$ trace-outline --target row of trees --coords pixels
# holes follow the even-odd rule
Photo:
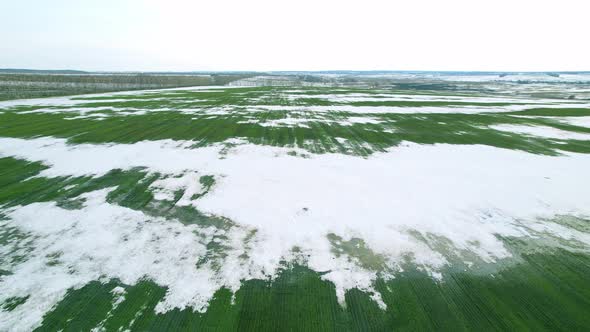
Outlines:
[[[193,75],[144,74],[34,74],[14,73],[12,74],[0,74],[0,100],[30,98],[90,93],[109,92],[129,90],[166,88],[213,85],[225,85],[233,81],[248,77],[248,74],[227,74]]]

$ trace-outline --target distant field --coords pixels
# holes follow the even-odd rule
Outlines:
[[[235,87],[211,86],[0,102],[0,330],[151,331],[170,330],[271,331],[294,330],[374,331],[395,330],[486,330],[583,331],[590,325],[590,103],[587,86],[581,83],[448,82],[422,85],[418,82],[343,78],[297,79],[287,78],[231,78]],[[156,84],[201,85],[211,76]],[[240,86],[280,79],[280,86]],[[120,80],[115,84],[155,84]],[[230,83],[227,76],[214,83]]]

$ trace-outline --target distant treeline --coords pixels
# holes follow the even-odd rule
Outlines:
[[[227,74],[223,73],[203,75],[195,75],[179,74],[175,75],[161,74],[39,74],[17,73],[0,74],[0,100],[4,100],[58,96],[130,90],[167,88],[212,85],[225,85],[233,81],[249,77],[252,75],[243,73],[235,74],[231,73]]]

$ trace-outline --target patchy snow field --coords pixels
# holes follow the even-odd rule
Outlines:
[[[296,104],[304,98],[290,90],[265,91],[207,89],[181,89],[144,93],[100,95],[85,98],[54,98],[45,100],[2,102],[0,108],[12,127],[0,130],[0,159],[38,166],[39,170],[16,177],[20,169],[2,170],[6,193],[0,194],[0,271],[9,271],[0,276],[0,304],[25,298],[13,308],[0,310],[0,330],[29,330],[39,326],[45,316],[62,301],[70,289],[80,289],[91,282],[115,280],[131,286],[146,278],[168,290],[154,310],[162,314],[178,308],[204,312],[222,287],[236,293],[245,280],[274,280],[288,264],[298,263],[321,274],[321,279],[333,283],[339,304],[346,306],[346,293],[355,288],[367,293],[383,311],[388,307],[375,285],[378,280],[392,280],[410,265],[439,282],[445,282],[445,270],[456,268],[482,275],[519,262],[520,255],[504,241],[510,238],[537,245],[587,253],[590,236],[587,227],[560,221],[564,215],[581,221],[590,216],[590,156],[585,150],[590,137],[586,117],[563,117],[560,110],[587,108],[587,103],[476,97],[401,95],[380,93],[374,97],[360,92],[314,94],[321,105]],[[416,102],[517,103],[503,106],[462,105],[458,106],[361,106],[349,105],[327,106],[323,103],[409,101]],[[144,131],[132,126],[124,133],[114,127],[132,118],[147,124]],[[119,287],[112,290],[114,308],[126,300],[125,288]],[[37,196],[18,187],[42,183],[46,196]],[[518,118],[503,113],[516,111],[535,112],[541,107],[545,113]],[[261,104],[235,104],[250,92]],[[128,187],[136,191],[121,196],[118,191]],[[135,196],[148,198],[140,205],[135,205]],[[186,137],[195,130],[201,137]],[[554,122],[546,112],[556,112]],[[40,122],[22,121],[27,116]],[[193,129],[181,127],[194,122]],[[165,119],[176,119],[171,126]]]

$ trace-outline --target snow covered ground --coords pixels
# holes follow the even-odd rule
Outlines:
[[[46,198],[26,205],[0,200],[0,234],[8,234],[0,247],[0,270],[11,271],[0,279],[0,304],[16,297],[27,300],[12,310],[0,310],[0,330],[29,330],[39,325],[44,315],[61,301],[69,289],[77,289],[95,280],[117,280],[131,286],[146,278],[168,289],[165,298],[155,307],[159,313],[187,307],[204,313],[217,290],[225,287],[235,293],[246,280],[276,278],[285,262],[297,262],[321,274],[322,279],[333,283],[340,304],[345,305],[345,293],[354,288],[367,292],[383,310],[387,306],[374,286],[377,279],[392,279],[409,264],[444,283],[446,268],[460,266],[471,273],[479,273],[482,267],[519,261],[502,239],[515,237],[524,241],[541,241],[573,251],[589,252],[590,234],[583,229],[559,221],[562,216],[590,217],[590,154],[563,149],[552,155],[495,147],[495,141],[422,144],[405,141],[368,155],[332,153],[314,154],[300,146],[276,146],[252,143],[247,137],[237,136],[204,145],[201,141],[145,137],[133,143],[105,142],[75,144],[58,136],[0,135],[0,158],[11,158],[32,163],[41,163],[45,168],[19,182],[40,181],[51,183],[75,179],[93,179],[106,184],[99,189],[85,191],[81,184],[72,184],[57,191],[81,189],[75,209]],[[568,140],[590,141],[590,133],[561,129],[533,122],[501,113],[530,109],[577,109],[589,106],[583,102],[531,100],[508,106],[457,106],[249,105],[228,105],[141,107],[134,109],[119,105],[108,108],[109,114],[91,112],[105,107],[83,106],[98,101],[67,98],[0,103],[11,116],[57,115],[69,112],[80,115],[54,119],[75,124],[90,117],[101,119],[118,114],[146,117],[158,109],[190,115],[196,114],[220,120],[237,115],[249,115],[236,121],[239,125],[274,129],[287,136],[295,129],[309,129],[313,122],[335,127],[339,137],[328,130],[319,139],[332,139],[342,145],[369,144],[358,139],[359,130],[369,130],[396,137],[398,130],[378,127],[386,122],[375,114],[386,112],[421,115],[433,113],[464,115],[493,112],[507,122],[473,127],[472,137],[489,133],[506,132],[521,135],[523,143],[535,137],[534,146],[554,139],[568,145]],[[122,205],[109,198],[122,184],[101,180],[116,171],[146,173],[145,177],[134,185],[149,193],[151,212],[165,202],[223,222],[223,227],[212,224],[190,223]],[[412,100],[410,95],[368,97],[355,92],[348,95],[329,94],[313,96],[329,102]],[[438,101],[495,102],[497,98],[417,97],[413,101]],[[417,117],[413,128],[400,127],[401,131],[429,135],[428,118]],[[290,111],[285,118],[259,118],[252,109]],[[554,117],[557,122],[587,128],[587,117]],[[119,94],[103,95],[111,103],[143,101]],[[440,126],[469,123],[469,118],[451,118],[434,122]],[[292,97],[295,90],[285,91],[275,100],[299,100]],[[154,92],[154,101],[165,104],[168,99]],[[17,105],[40,107],[18,112]],[[117,289],[117,301],[123,301],[124,289]],[[305,136],[309,144],[326,144]],[[506,103],[523,101],[519,99],[503,99]],[[101,125],[91,130],[109,131]],[[324,111],[337,110],[331,118]],[[529,117],[544,122],[546,117]],[[352,250],[347,243],[356,243]]]

